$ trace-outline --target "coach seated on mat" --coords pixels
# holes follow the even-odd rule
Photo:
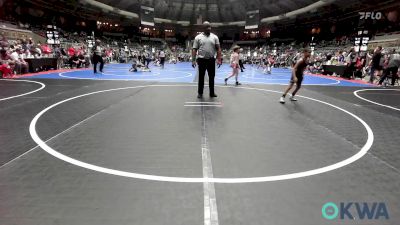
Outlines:
[[[78,58],[81,63],[81,67],[88,68],[90,65],[90,56],[84,51],[82,52],[80,52],[78,56]]]
[[[136,56],[134,56],[134,58],[132,60],[132,67],[128,70],[131,72],[139,72],[137,71],[146,72],[150,72],[152,71],[148,68],[146,68],[146,67],[143,63],[138,60]]]
[[[78,56],[78,54],[76,51],[73,56],[70,58],[69,62],[72,68],[80,68],[82,64],[82,62],[80,60]]]

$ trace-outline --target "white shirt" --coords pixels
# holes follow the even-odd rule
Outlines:
[[[160,58],[165,58],[165,54],[164,51],[161,51],[159,55]]]
[[[103,50],[101,46],[97,45],[95,48],[94,53],[95,51],[96,55],[100,55],[99,56],[101,55]]]
[[[20,58],[18,53],[14,51],[14,52],[10,54],[11,59],[15,61],[19,61],[19,57]]]
[[[230,59],[230,63],[233,64],[238,65],[239,63],[239,54],[235,52],[234,51],[231,55]]]
[[[216,45],[220,45],[219,39],[216,35],[212,33],[208,36],[203,33],[199,34],[195,38],[193,45],[193,49],[197,49],[198,50],[197,57],[206,59],[215,58],[217,51]]]

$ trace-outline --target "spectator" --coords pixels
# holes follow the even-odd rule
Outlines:
[[[76,51],[75,54],[70,58],[69,62],[72,68],[80,68],[82,64],[82,63],[79,58],[78,55],[78,54]]]
[[[31,55],[35,58],[39,58],[41,55],[41,51],[39,46],[39,48],[33,45],[31,45],[30,50]]]
[[[346,64],[346,68],[344,76],[348,78],[352,78],[353,77],[353,73],[355,68],[356,60],[357,60],[355,50],[354,52],[354,48],[351,48],[345,60]]]
[[[15,64],[15,70],[17,73],[18,74],[23,74],[28,73],[29,68],[28,64],[23,58],[22,53],[22,49],[19,47],[17,47],[11,54],[10,56],[13,61]]]
[[[27,49],[33,49],[31,48],[35,46],[33,45],[35,45],[33,40],[31,39],[33,38],[29,38],[27,44]]]
[[[5,49],[1,49],[0,52],[0,63],[3,64],[7,64],[12,61],[12,60],[10,56]]]
[[[5,36],[1,35],[0,36],[0,47],[2,48],[6,48],[10,45],[9,44]]]
[[[49,57],[49,53],[50,55],[52,51],[51,49],[47,44],[43,44],[42,46],[41,44],[41,48],[42,54],[46,56],[47,57]]]
[[[4,64],[0,65],[0,77],[5,78],[12,78],[12,77],[14,73],[14,69],[15,63],[13,62],[9,62],[8,64]]]
[[[345,59],[344,54],[345,56],[345,53],[341,51],[339,51],[338,59],[338,63],[344,63]]]
[[[83,63],[87,69],[90,65],[90,56],[88,52],[88,51],[85,50],[81,52],[80,56],[80,60],[83,60]]]
[[[356,60],[355,67],[356,71],[355,72],[355,77],[362,78],[363,76],[363,69],[365,66],[366,58],[366,54],[359,54],[359,55]]]
[[[400,54],[396,53],[395,49],[394,51],[393,49],[391,56],[390,54],[389,59],[387,67],[384,71],[383,75],[380,80],[378,85],[382,85],[383,81],[391,74],[391,85],[394,86],[396,78],[398,78],[397,75],[398,70],[400,66]]]
[[[68,54],[71,58],[72,57],[74,56],[76,51],[75,48],[73,48],[72,46],[68,48]]]
[[[382,48],[383,47],[379,46],[374,50],[374,53],[372,57],[371,63],[370,76],[370,83],[373,83],[375,76],[379,76],[383,68],[382,69],[381,62],[382,55],[381,52]]]

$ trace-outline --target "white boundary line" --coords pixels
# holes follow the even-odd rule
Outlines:
[[[286,76],[288,75],[283,73],[287,72],[287,70],[291,73],[292,70],[288,69],[283,69],[283,71],[276,72],[279,74],[269,74],[267,75],[263,74],[267,77],[264,78],[260,77],[252,77],[245,74],[241,75],[239,73],[239,77],[243,77],[247,79],[249,79],[244,81],[245,83],[254,84],[264,84],[283,85],[287,85],[289,84],[290,76],[289,79],[280,79],[282,78],[275,79],[270,77],[273,76],[278,77]],[[322,79],[326,79],[330,80],[335,81],[335,83],[317,84],[305,84],[303,83],[302,85],[318,86],[335,85],[342,83],[340,82],[342,81],[331,78],[327,77],[322,77],[305,74],[304,77],[317,77]],[[283,84],[281,83],[272,83],[253,81],[249,81],[247,80],[252,80],[250,79],[260,80],[264,79],[268,81],[269,80],[287,80],[288,82]],[[256,75],[253,71],[260,71],[256,69],[251,71],[254,73],[252,74]],[[222,80],[225,78],[216,77],[217,79]],[[260,73],[257,73],[257,75],[261,75]],[[228,71],[226,72],[232,72],[230,71],[232,70]],[[226,71],[221,71],[224,72]]]
[[[289,79],[290,81],[290,78],[287,78],[287,75],[286,78],[278,78],[266,77],[264,78],[260,77],[256,77],[244,76],[244,75],[241,77],[251,80],[251,79],[258,80],[273,80],[271,81],[276,80],[287,80]]]
[[[197,104],[199,105],[191,104],[186,104],[183,106],[188,107],[222,107],[222,105],[205,105]]]
[[[274,85],[281,85],[285,86],[289,85],[289,83],[290,79],[265,79],[268,80],[287,80],[287,83],[279,83],[267,82],[249,81],[252,78],[247,78],[247,80],[242,81],[246,84],[257,84]],[[341,83],[341,81],[340,80],[336,80],[331,78],[321,78],[323,79],[327,79],[336,81],[335,83],[317,84],[312,84],[314,83],[308,84],[303,82],[302,86],[319,86],[336,85]],[[216,79],[223,80],[224,78],[217,77]],[[239,78],[240,80],[240,75]]]
[[[369,100],[358,95],[359,92],[371,91],[400,91],[400,89],[362,89],[360,90],[354,91],[353,94],[358,98],[373,104],[388,108],[398,111],[400,111],[400,109],[392,106],[382,104]]]
[[[76,77],[64,75],[65,73],[69,73],[74,72],[76,71],[72,71],[62,72],[58,74],[61,77],[73,79],[91,80],[95,80],[102,81],[100,80],[119,81],[149,81],[168,80],[172,80],[190,77],[194,76],[193,75],[192,73],[181,71],[177,71],[173,70],[168,72],[174,72],[185,73],[189,75],[179,77],[169,78],[165,78],[147,79],[149,78],[141,79],[135,79],[133,74],[132,77],[134,78],[130,79],[116,79],[104,78],[100,78],[101,74],[95,76],[99,77],[98,78],[82,77]],[[107,76],[113,76],[111,75],[104,75]]]
[[[185,102],[185,104],[209,104],[216,105],[220,105],[223,103],[219,102],[206,102],[200,101],[198,102]]]
[[[46,140],[45,142],[48,142],[61,135],[69,131],[83,123],[92,118],[96,116],[105,110],[102,110],[98,112],[77,123],[63,131],[52,137]],[[8,165],[20,158],[34,150],[39,147],[41,146],[37,145],[26,152],[11,160],[4,164],[0,166],[0,169],[7,166]]]
[[[188,75],[186,76],[170,78],[157,78],[153,79],[143,78],[135,79],[137,78],[131,79],[121,79],[103,78],[77,77],[64,75],[64,74],[68,73],[77,72],[75,71],[70,71],[62,72],[58,74],[61,77],[73,79],[96,80],[122,81],[147,81],[168,80],[172,80],[190,77],[194,76],[193,75],[193,74],[185,71],[171,70],[167,70],[155,69],[158,71],[176,72],[187,73]],[[252,78],[245,75],[241,76],[250,79],[245,81],[246,84],[254,84],[277,85],[281,85],[285,86],[289,84],[290,79],[265,79],[268,80],[286,80],[289,82],[285,83],[282,83],[266,82],[248,81],[254,79],[264,79],[262,78]],[[326,79],[335,81],[335,83],[317,84],[312,84],[314,83],[309,84],[305,83],[301,84],[304,86],[319,86],[336,85],[341,83],[341,81],[339,80],[334,79],[330,78],[322,78],[321,76],[321,79]],[[105,73],[102,75],[109,76],[114,76],[129,77],[129,75],[118,75]],[[215,78],[219,80],[223,80],[225,78],[216,76]],[[284,74],[280,75],[275,75],[278,76],[284,76]],[[112,70],[111,68],[115,68],[113,67],[112,67],[108,69]],[[144,75],[147,76],[153,76],[151,75]],[[216,71],[220,73],[222,72],[220,71]],[[101,76],[101,74],[100,74],[96,76]],[[305,76],[309,76],[311,75],[307,75]]]
[[[215,188],[214,183],[210,182],[203,182],[204,200],[204,225],[219,225],[218,218],[218,213],[217,208]],[[202,120],[202,125],[201,132],[202,136],[201,141],[202,162],[203,172],[203,178],[214,178],[213,174],[211,154],[208,142],[205,108],[201,108]]]
[[[41,90],[45,88],[46,86],[45,84],[40,82],[28,80],[22,80],[6,79],[0,79],[0,81],[5,81],[20,82],[24,82],[40,84],[41,86],[41,87],[33,91],[22,94],[17,95],[4,98],[1,98],[0,101],[3,101],[11,99],[28,95],[32,94]]]
[[[41,116],[51,109],[66,102],[83,97],[95,94],[130,89],[150,87],[196,87],[196,85],[147,85],[143,86],[139,86],[119,88],[98,91],[76,96],[63,100],[45,108],[34,117],[29,126],[29,131],[32,138],[42,149],[55,157],[74,165],[98,172],[125,177],[140,179],[159,181],[175,182],[196,183],[212,182],[215,183],[247,183],[264,182],[286,180],[300,178],[324,173],[335,170],[348,165],[358,160],[367,154],[373,143],[374,139],[374,135],[372,130],[366,122],[356,115],[340,107],[323,101],[308,97],[298,95],[298,97],[321,103],[346,113],[354,118],[362,124],[366,130],[367,134],[367,140],[363,147],[354,155],[344,160],[331,165],[311,170],[287,174],[261,177],[237,178],[202,178],[180,177],[172,177],[135,173],[129,172],[106,168],[83,162],[62,154],[49,146],[38,136],[36,129],[37,122]],[[238,89],[253,90],[281,94],[282,92],[272,90],[244,87],[229,87]],[[218,86],[216,87],[228,88],[224,86]]]
[[[138,78],[145,77],[153,77],[158,76],[162,73],[158,72],[151,72],[151,74],[148,73],[150,72],[143,72],[148,74],[144,75],[138,74],[134,72],[131,72],[127,71],[131,74],[127,75],[120,75],[112,73],[101,73],[101,75],[109,76],[126,77],[140,77]]]

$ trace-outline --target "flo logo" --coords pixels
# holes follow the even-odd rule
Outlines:
[[[389,219],[389,214],[385,203],[380,202],[380,203],[375,202],[371,203],[367,203],[365,202],[361,203],[355,202],[350,202],[346,203],[342,202],[338,205],[332,202],[328,202],[322,206],[322,217],[328,220],[333,220],[337,218],[341,220],[347,220],[345,219],[355,220],[359,219],[360,220],[376,220]]]
[[[369,19],[375,20],[379,20],[382,19],[382,13],[380,12],[359,12],[360,18],[360,20]]]

